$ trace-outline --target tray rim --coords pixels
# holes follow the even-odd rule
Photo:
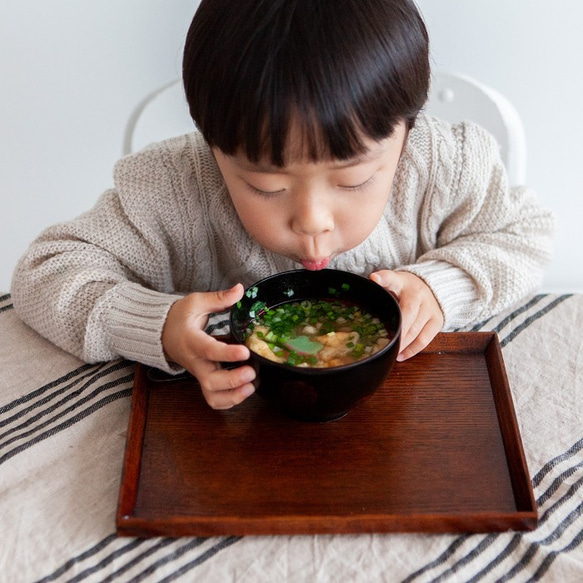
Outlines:
[[[252,517],[232,516],[186,516],[182,515],[151,518],[134,514],[140,480],[141,454],[145,438],[149,391],[147,387],[147,366],[137,363],[136,368],[116,516],[116,532],[118,536],[190,536],[304,534],[377,533],[413,532],[422,533],[497,532],[509,530],[534,530],[538,523],[538,512],[498,335],[490,331],[472,332],[442,332],[422,351],[427,353],[444,352],[471,353],[482,352],[487,360],[487,368],[509,475],[517,510],[513,512],[496,512],[466,511],[442,513],[429,513],[361,514],[357,516],[285,515]],[[464,348],[450,348],[463,337]]]

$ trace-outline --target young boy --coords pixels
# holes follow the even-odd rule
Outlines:
[[[254,370],[246,364],[227,371],[219,363],[246,360],[248,348],[224,344],[204,332],[210,314],[227,309],[242,297],[243,288],[270,274],[300,267],[315,270],[329,266],[367,276],[397,295],[403,312],[403,332],[399,358],[406,359],[423,349],[441,328],[451,329],[492,315],[536,289],[550,251],[552,220],[527,188],[509,188],[496,143],[481,128],[467,123],[452,126],[418,114],[426,101],[430,76],[427,32],[412,0],[202,0],[187,36],[183,70],[185,93],[198,131],[154,145],[117,163],[114,187],[106,192],[91,211],[70,222],[47,229],[32,245],[15,272],[12,292],[15,306],[22,319],[54,343],[89,362],[125,357],[170,371],[189,370],[199,379],[206,401],[214,408],[230,408],[253,393]]]

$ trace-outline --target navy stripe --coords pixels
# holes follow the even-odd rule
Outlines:
[[[75,564],[79,563],[99,552],[114,541],[119,540],[115,533],[108,536],[86,551],[75,557],[69,560],[62,566],[50,575],[44,577],[35,583],[48,583],[56,579],[71,569]]]
[[[446,579],[449,575],[454,574],[461,568],[472,561],[480,555],[496,541],[499,535],[495,534],[490,534],[483,537],[481,541],[467,554],[452,565],[436,578],[432,579],[431,583],[437,583]]]
[[[163,582],[172,581],[209,559],[222,549],[227,547],[241,539],[241,537],[230,537],[223,540],[192,561],[164,579]],[[194,543],[189,543],[171,555],[165,557],[149,567],[130,581],[137,582],[142,580],[156,570],[162,565],[170,562],[191,549],[182,550],[186,547]],[[452,555],[455,551],[470,535],[459,537],[449,546],[447,551],[442,554],[440,558],[447,554]],[[150,551],[146,551],[131,561],[131,566],[133,566],[156,549],[157,547]],[[123,572],[127,571],[130,567],[126,566],[113,574],[105,581],[109,581],[118,576]],[[524,323],[518,333],[527,327],[534,321],[546,313],[553,307],[543,310],[539,317],[533,319],[525,326]],[[221,322],[209,327],[210,331],[216,330],[225,326],[228,322]],[[515,311],[515,317],[526,311],[527,307],[524,307]],[[508,324],[509,316],[504,321],[499,324],[497,328],[500,329]],[[560,301],[555,300],[556,305],[565,299],[570,296],[565,296],[563,299],[559,298]],[[505,344],[513,340],[517,333],[510,338],[508,338]],[[481,545],[479,545],[471,553],[476,553]],[[431,567],[428,566],[421,571],[425,571]],[[438,580],[446,576],[443,573]],[[407,578],[408,581],[416,574]],[[540,300],[543,296],[537,296]],[[197,546],[201,543],[199,542],[194,546]],[[498,535],[488,535],[494,537]],[[435,562],[435,566],[440,563]],[[72,580],[77,582],[77,578]],[[520,538],[521,534],[516,537]]]
[[[539,541],[532,541],[526,551],[521,558],[505,575],[498,579],[498,581],[508,581],[526,568],[531,562],[533,558],[539,551],[543,547],[553,543],[561,537],[566,529],[580,517],[583,511],[583,502],[569,514],[557,527],[554,531],[549,534],[546,538]],[[549,555],[557,551],[549,551]],[[523,535],[516,535],[520,539]]]
[[[185,544],[161,558],[130,579],[124,579],[124,583],[138,583],[149,577],[157,570],[165,565],[177,560],[190,551],[200,546],[209,539],[205,537],[196,537],[191,539]],[[120,548],[116,548],[94,565],[85,569],[67,581],[70,583],[78,583],[108,566],[115,560],[145,543],[148,539],[133,539],[132,541]],[[171,581],[216,555],[221,550],[243,538],[241,537],[230,537],[221,540],[191,561],[166,577],[163,581]],[[50,575],[41,579],[36,583],[50,583],[68,571],[75,565],[96,554],[112,542],[121,540],[114,533],[87,551],[69,561]],[[108,583],[116,579],[157,551],[166,546],[178,540],[167,537],[140,553],[123,566],[104,578],[100,579],[103,583]]]
[[[449,558],[466,539],[469,535],[462,535],[454,540],[446,550],[436,559],[420,569],[416,571],[403,580],[403,583],[409,583],[424,573],[448,561]],[[505,346],[515,338],[518,334],[524,330],[534,322],[572,295],[561,296],[536,313],[525,321],[521,326],[517,328],[517,333],[512,332],[500,342],[501,346]],[[527,302],[526,306],[532,306],[546,296],[540,295]],[[513,312],[513,318],[524,312],[523,306]],[[533,479],[533,486],[536,485]]]
[[[147,539],[134,539],[124,546],[114,551],[95,565],[86,569],[68,581],[68,583],[75,583],[100,570],[111,563],[114,560],[139,546],[144,543]]]
[[[448,546],[446,550],[433,561],[427,564],[420,569],[411,574],[401,582],[403,583],[409,583],[421,575],[430,570],[449,560],[449,559],[462,544],[472,536],[470,535],[462,535],[455,538],[455,540]]]
[[[161,580],[159,583],[168,583],[183,575],[185,573],[205,562],[223,549],[239,541],[242,537],[233,536],[222,540],[222,541],[211,548],[191,562],[183,566],[172,574]]]
[[[205,333],[209,334],[209,335],[216,331],[224,328],[228,326],[229,325],[229,321],[230,320],[226,319],[219,322],[210,325],[205,329]]]
[[[537,569],[528,581],[537,581],[547,572],[551,565],[559,554],[569,552],[575,548],[581,543],[583,531],[580,531],[573,541],[559,550],[553,550],[549,551]],[[577,518],[581,515],[583,508],[583,503],[568,516],[568,523],[563,527],[558,535],[536,544],[533,543],[534,551],[529,557],[527,562],[521,563],[519,569],[513,569],[513,576],[522,570],[543,545],[547,545],[557,540],[567,527]]]
[[[476,324],[471,328],[467,331],[471,332],[474,332],[479,331],[486,327],[486,326],[490,321],[494,320],[496,316],[493,316],[485,320],[481,321]],[[458,328],[455,330],[456,332],[464,330],[463,326],[462,328]]]
[[[1,307],[0,308],[0,313],[2,313],[10,310],[13,309],[13,304],[8,304],[8,305]]]
[[[537,504],[540,508],[546,501],[550,499],[551,497],[566,480],[566,479],[570,477],[579,469],[583,466],[583,461],[582,461],[569,468],[556,478],[551,485],[537,500]],[[578,484],[583,478],[580,479],[571,486],[571,488],[576,484]],[[549,508],[553,508],[556,503]],[[545,511],[548,512],[549,510]]]
[[[499,323],[494,329],[494,330],[498,332],[513,320],[548,296],[548,294],[539,294],[529,300],[523,305],[516,309]],[[498,315],[494,315],[489,318],[477,324],[469,330],[472,332],[479,331],[487,325],[487,323],[495,319]]]
[[[505,318],[495,327],[495,331],[499,332],[505,327],[513,320],[523,313],[527,311],[533,307],[537,304],[543,299],[548,296],[545,294],[541,294],[536,296],[535,296],[529,301],[521,307],[512,312],[510,315]]]
[[[518,334],[566,300],[573,296],[573,294],[564,294],[555,299],[546,306],[528,318],[519,326],[511,332],[504,339],[500,341],[502,348],[515,339]],[[406,578],[403,583],[411,581],[418,577],[429,570],[438,566],[446,562],[448,558],[460,545],[465,540],[468,535],[463,535],[451,543],[450,547],[435,560],[415,572]],[[564,458],[566,459],[571,456],[583,447],[583,440],[581,440],[566,452],[560,456],[549,462],[540,470],[532,481],[534,488],[552,468]],[[525,311],[521,307],[512,313],[516,316]],[[532,299],[540,299],[547,296],[544,295],[536,297]]]
[[[557,526],[554,530],[543,539],[539,541],[533,541],[531,544],[538,546],[546,546],[558,540],[567,528],[581,516],[583,512],[583,501],[578,506],[573,509]]]
[[[64,409],[52,417],[26,431],[15,436],[0,443],[0,447],[5,447],[23,438],[28,437],[52,424],[57,420],[67,415],[92,400],[100,394],[123,383],[133,381],[134,373],[108,382],[98,387],[90,393],[70,406]],[[51,413],[62,404],[70,400],[66,398],[41,412],[32,420],[35,421],[42,417]],[[28,427],[32,424],[32,421],[23,424],[8,433]]]
[[[518,534],[513,536],[511,540],[508,544],[504,550],[487,565],[473,577],[466,582],[468,583],[474,583],[480,580],[502,562],[511,555],[511,554],[518,546],[523,536]]]
[[[533,541],[525,553],[523,559],[512,568],[512,578],[526,567],[541,547],[547,546],[560,538],[564,532],[581,514],[583,510],[583,502],[561,522],[554,531],[541,541]],[[498,535],[487,535],[477,547],[437,577],[431,580],[431,583],[436,583],[444,580],[472,561],[485,551],[498,537]],[[523,537],[522,533],[513,536],[511,540],[502,552],[497,555],[490,563],[468,581],[474,583],[480,580],[505,559],[514,551]],[[508,581],[509,573],[502,579]]]
[[[11,294],[8,293],[1,296],[0,297],[0,302],[7,300],[11,298]]]
[[[25,450],[71,426],[78,422],[105,406],[121,398],[125,398],[131,395],[132,389],[130,388],[109,395],[87,408],[68,420],[37,436],[28,442],[17,447],[0,457],[0,465]],[[131,377],[127,377],[117,382],[120,384],[129,378],[131,381]]]
[[[539,581],[543,577],[559,554],[570,552],[579,546],[583,541],[583,531],[582,529],[568,545],[557,551],[550,551],[537,570],[528,581],[529,582]]]
[[[514,576],[526,567],[538,551],[539,547],[547,545],[558,539],[570,524],[580,517],[583,510],[583,502],[563,520],[545,539],[530,542],[529,547],[521,559],[501,580],[505,581]],[[485,567],[468,581],[476,582],[480,580],[499,564],[509,556],[523,538],[523,534],[516,534],[499,554]],[[550,519],[552,515],[578,492],[583,484],[583,477],[569,487],[568,491],[542,514],[539,520],[539,528]],[[564,479],[573,474],[583,463],[582,461],[564,472],[556,479],[546,492],[537,500],[537,504],[541,504],[541,500],[548,497],[548,490],[556,491],[557,487],[557,482],[564,483]],[[473,551],[461,559],[447,571],[433,581],[439,581],[450,573],[454,573],[462,566],[468,562],[468,557],[477,558]]]
[[[80,395],[92,385],[105,376],[117,371],[134,365],[133,363],[123,362],[110,367],[98,371],[94,371],[77,379],[73,382],[48,395],[1,422],[0,427],[4,427],[10,423],[16,421],[35,409],[50,402],[57,397],[68,391],[74,386],[80,382],[90,377],[88,381],[74,391],[69,393],[62,399],[53,403],[51,407],[46,408],[39,412],[33,417],[30,418],[23,424],[16,426],[0,435],[0,439],[21,428],[31,424],[46,415],[50,413],[61,405]],[[19,399],[20,404],[31,399]]]
[[[567,294],[560,296],[546,306],[538,312],[526,319],[521,325],[517,327],[501,342],[501,346],[503,347],[514,339],[519,334],[531,325],[535,321],[539,319],[563,302],[571,297],[574,294]]]
[[[570,458],[583,449],[583,438],[578,441],[565,452],[553,458],[542,467],[532,480],[533,487],[537,487],[544,478],[554,467]]]
[[[139,554],[123,566],[106,577],[107,578],[100,579],[100,583],[108,583],[129,570],[144,559],[162,548],[163,548],[176,541],[172,538],[163,538],[149,548]]]
[[[0,415],[28,401],[33,399],[54,387],[64,382],[68,381],[72,378],[84,372],[89,369],[93,369],[95,365],[86,364],[49,383],[25,395],[20,397],[12,402],[0,407]]]
[[[160,559],[153,564],[148,566],[148,567],[131,579],[123,583],[139,583],[163,566],[172,562],[178,559],[189,551],[199,546],[208,539],[199,536],[168,555]]]
[[[517,563],[503,576],[498,579],[497,582],[504,582],[509,580],[513,578],[526,567],[529,565],[533,558],[537,553],[540,548],[536,545],[531,545],[524,554],[521,560]],[[519,538],[520,538],[520,535],[515,535]]]
[[[563,496],[544,511],[539,520],[539,526],[545,523],[558,510],[578,492],[583,484],[583,476],[573,484]],[[539,507],[547,501],[565,481],[569,477],[578,469],[583,466],[583,462],[579,462],[566,470],[556,478],[546,491],[536,500]],[[505,549],[483,569],[472,578],[471,581],[478,581],[496,566],[504,560],[517,545],[523,535],[517,534],[511,540]],[[533,541],[521,560],[511,570],[502,580],[506,581],[515,575],[527,566],[537,551],[540,544],[545,544],[544,540],[542,541]],[[563,532],[557,529],[555,531],[555,537]]]

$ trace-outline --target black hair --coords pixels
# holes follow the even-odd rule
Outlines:
[[[209,145],[231,156],[241,150],[253,163],[265,156],[273,164],[281,166],[286,164],[285,147],[291,124],[298,124],[304,153],[313,161],[329,159],[350,159],[364,152],[363,137],[381,140],[391,135],[398,122],[405,121],[410,129],[427,98],[430,74],[427,30],[413,0],[202,0],[187,34],[183,62],[183,81],[191,116]]]

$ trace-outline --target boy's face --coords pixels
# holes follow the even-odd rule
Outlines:
[[[251,163],[242,153],[229,157],[216,148],[214,154],[236,210],[246,230],[260,245],[273,252],[293,260],[310,270],[324,269],[332,258],[357,246],[369,236],[379,222],[391,192],[391,188],[407,133],[405,123],[399,123],[391,137],[379,142],[367,139],[368,152],[354,159],[346,161],[311,162],[307,161],[292,162],[281,168],[265,163]]]

